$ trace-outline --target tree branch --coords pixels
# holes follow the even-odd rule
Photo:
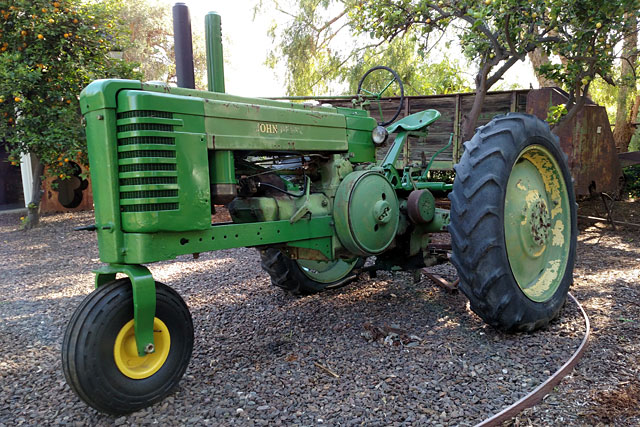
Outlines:
[[[505,37],[507,41],[509,48],[512,53],[512,54],[516,54],[517,52],[512,40],[509,28],[510,19],[511,15],[509,13],[506,17],[505,22]]]
[[[348,9],[344,9],[340,14],[326,22],[320,29],[313,28],[315,31],[322,32],[348,13]]]
[[[475,19],[467,15],[461,11],[461,12],[454,15],[467,22],[473,26],[476,22],[480,22],[477,28],[489,41],[493,47],[496,52],[501,52],[502,48],[497,38],[489,29],[482,20]]]
[[[496,71],[490,76],[492,77],[487,78],[487,88],[492,87],[496,83],[497,83],[507,70],[513,66],[521,57],[513,55]]]

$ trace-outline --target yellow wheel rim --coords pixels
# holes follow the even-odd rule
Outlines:
[[[114,358],[116,365],[122,374],[133,379],[142,379],[150,377],[158,371],[164,364],[168,356],[170,348],[170,335],[167,326],[159,318],[154,318],[154,338],[155,352],[142,357],[138,356],[134,330],[134,321],[133,319],[124,325],[117,335],[114,346]]]

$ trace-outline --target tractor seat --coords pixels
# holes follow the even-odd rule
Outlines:
[[[404,131],[419,131],[428,126],[440,117],[441,115],[437,110],[431,109],[426,110],[409,115],[396,122],[387,128],[388,134]]]

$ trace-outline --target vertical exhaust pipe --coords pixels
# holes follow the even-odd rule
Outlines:
[[[177,83],[178,87],[195,89],[195,84],[191,25],[190,20],[189,10],[186,4],[179,2],[173,6],[174,51],[175,55]]]
[[[209,12],[205,17],[205,28],[206,50],[208,77],[208,91],[225,93],[223,52],[222,46],[221,17],[217,12]]]
[[[237,191],[236,187],[235,168],[233,152],[226,150],[210,150],[209,154],[210,176],[212,199],[215,204],[228,204],[236,197]],[[208,90],[212,92],[225,93],[224,68],[221,25],[221,18],[219,14],[215,12],[209,12],[205,17],[205,30],[207,62],[208,80]]]

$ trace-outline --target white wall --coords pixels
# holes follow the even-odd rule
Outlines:
[[[22,182],[25,205],[26,208],[31,201],[33,196],[32,192],[33,186],[33,170],[32,159],[30,154],[23,154],[20,161],[22,178]]]

